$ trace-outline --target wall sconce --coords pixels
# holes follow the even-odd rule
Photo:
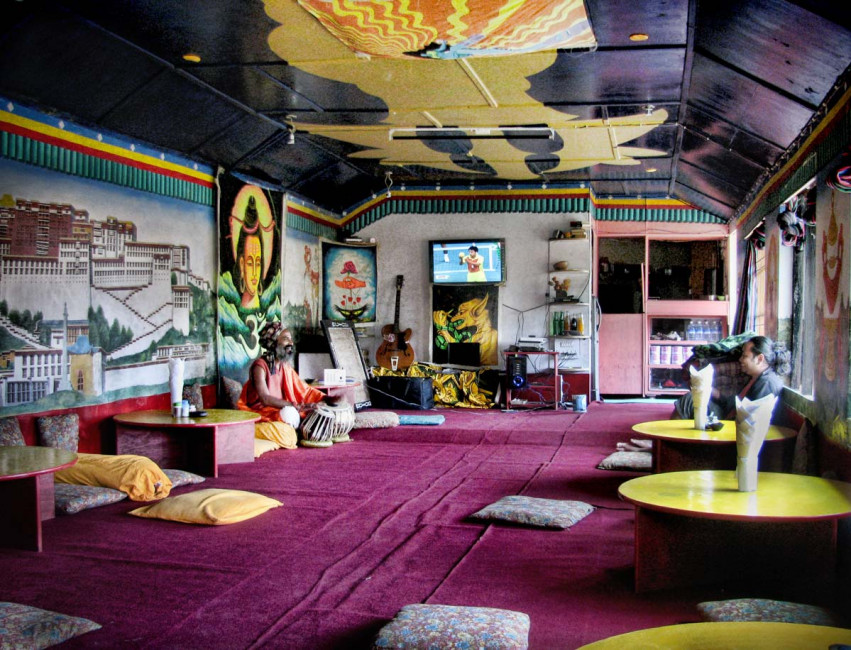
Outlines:
[[[391,192],[391,188],[393,184],[392,175],[392,171],[386,171],[385,174],[386,198],[391,198],[392,194]]]

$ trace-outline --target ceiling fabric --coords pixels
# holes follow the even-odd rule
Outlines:
[[[486,2],[479,0],[411,0],[399,2],[376,0],[298,0],[299,4],[316,18],[336,38],[355,52],[377,57],[396,58],[415,56],[444,59],[515,54],[562,48],[593,47],[595,41],[582,0],[494,0]]]

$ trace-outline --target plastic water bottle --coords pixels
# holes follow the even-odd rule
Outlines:
[[[695,340],[695,325],[693,320],[690,320],[687,326],[686,333],[686,339],[690,341]]]
[[[705,340],[707,334],[704,327],[704,322],[701,320],[696,320],[695,325],[694,340],[702,341]]]

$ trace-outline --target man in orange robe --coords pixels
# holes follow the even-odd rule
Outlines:
[[[237,405],[239,409],[257,413],[262,416],[255,428],[255,437],[274,441],[281,447],[293,449],[297,446],[297,429],[302,418],[319,403],[325,401],[325,395],[301,379],[291,364],[294,348],[291,332],[278,322],[270,322],[260,332],[260,344],[263,349],[261,356],[253,362]]]

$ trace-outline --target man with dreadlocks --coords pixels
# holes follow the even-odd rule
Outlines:
[[[255,437],[274,441],[281,447],[293,449],[297,446],[297,430],[303,417],[319,403],[326,399],[324,394],[301,379],[291,364],[294,353],[294,345],[291,332],[278,322],[270,322],[261,329],[258,339],[263,350],[260,357],[253,362],[237,405],[239,409],[257,413],[262,416],[255,428]]]

